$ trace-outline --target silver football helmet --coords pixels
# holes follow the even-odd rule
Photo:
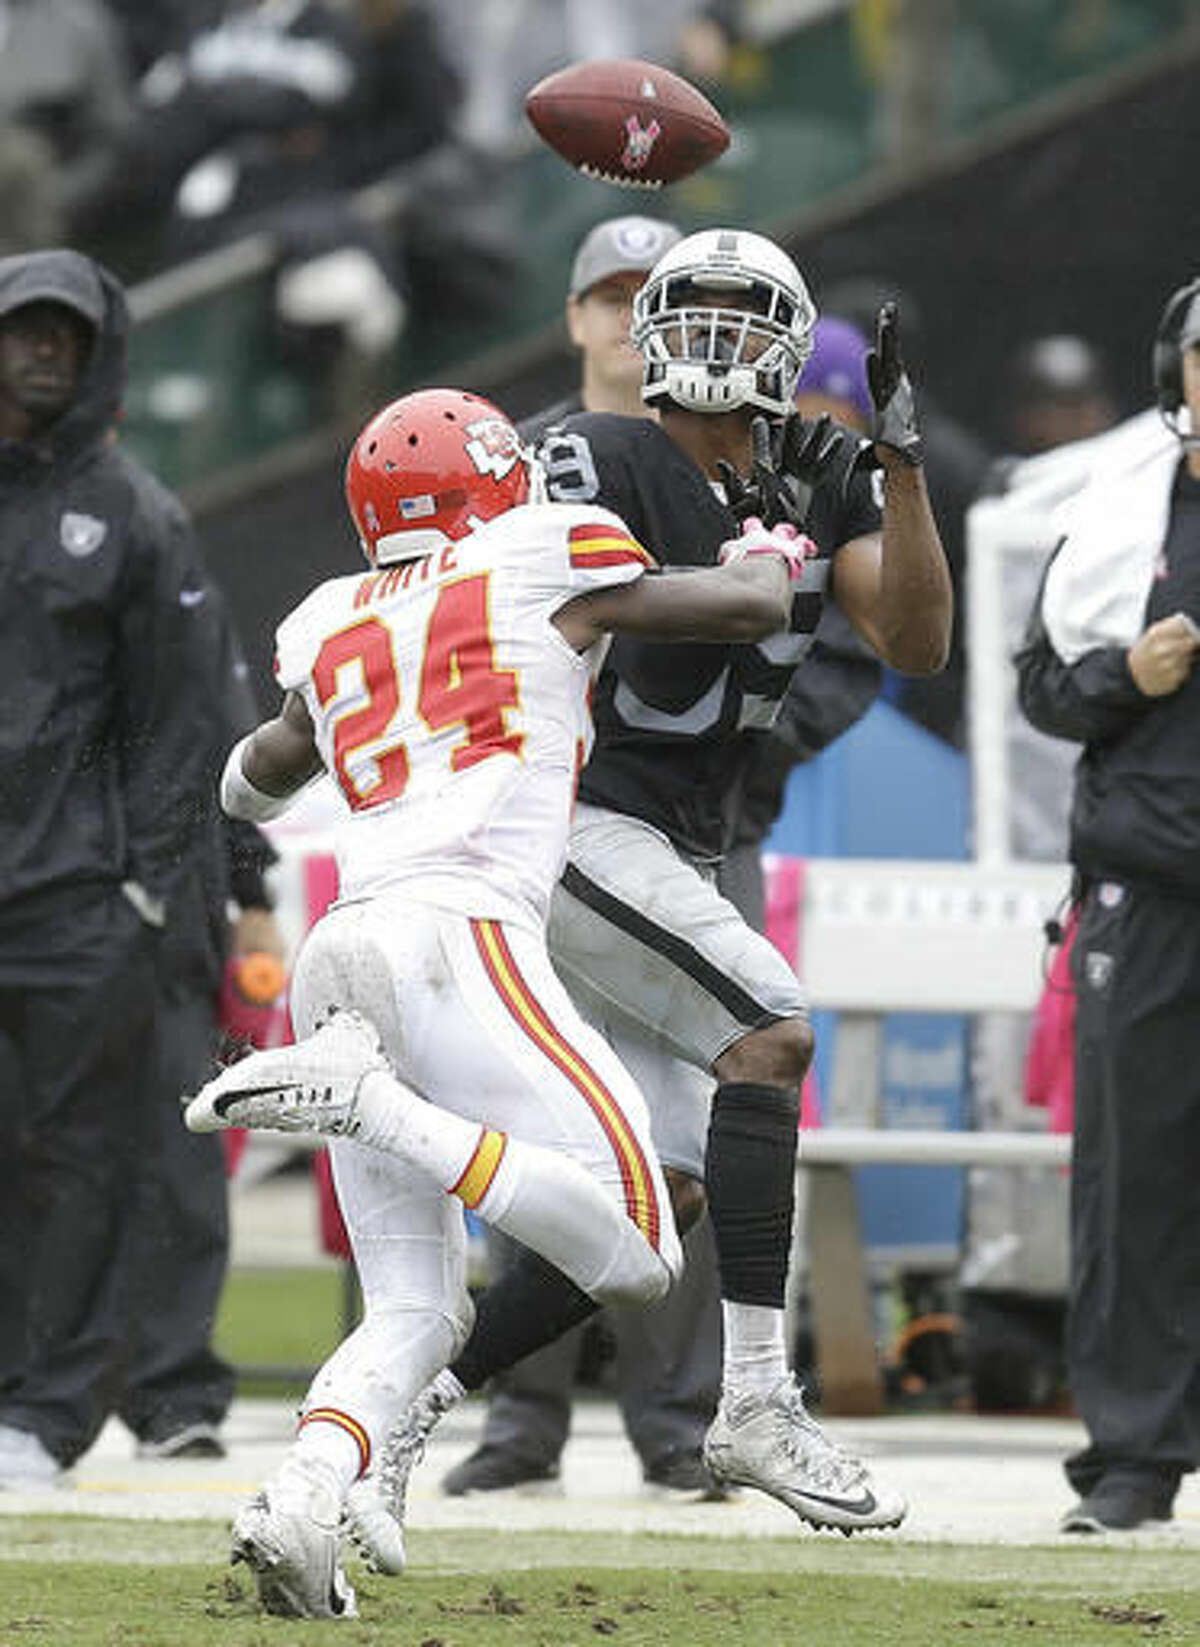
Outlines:
[[[643,355],[642,399],[651,404],[665,397],[692,411],[722,413],[745,405],[783,416],[791,409],[796,382],[811,351],[816,309],[798,268],[784,251],[762,235],[742,230],[712,229],[690,235],[665,252],[634,298],[632,339]]]

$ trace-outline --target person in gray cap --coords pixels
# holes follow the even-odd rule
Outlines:
[[[128,314],[123,291],[104,267],[75,251],[54,249],[0,259],[0,557],[6,590],[0,609],[0,689],[6,731],[0,745],[0,1152],[6,1191],[0,1246],[0,1488],[56,1484],[130,1394],[134,1374],[142,1377],[140,1423],[157,1418],[179,1362],[162,1352],[170,1324],[155,1308],[134,1319],[133,1293],[138,1265],[162,1271],[183,1298],[169,1230],[137,1223],[142,1182],[160,1168],[153,1102],[162,1095],[156,1022],[172,924],[211,839],[213,744],[221,735],[213,669],[217,616],[181,507],[114,438],[126,372]],[[210,1326],[188,1322],[189,1340]]]
[[[637,1452],[648,1488],[720,1499],[725,1496],[703,1466],[700,1449],[720,1391],[720,1314],[711,1228],[706,1219],[685,1238],[686,1270],[666,1303],[649,1310],[627,1307],[608,1310],[596,1329],[576,1329],[495,1379],[480,1446],[444,1476],[442,1488],[450,1496],[555,1480],[570,1427],[572,1386],[589,1348],[610,1338],[615,1352],[616,1393],[628,1437]],[[530,444],[561,418],[581,410],[647,417],[641,397],[642,361],[630,338],[633,297],[660,256],[683,237],[673,223],[631,214],[597,223],[581,242],[572,264],[566,302],[566,331],[579,356],[580,387],[574,394],[520,424],[520,434]],[[487,1232],[488,1268],[493,1279],[511,1263],[515,1245],[495,1231]]]
[[[1159,417],[1138,418],[1100,437],[1090,480],[1062,512],[1063,539],[1049,561],[1016,663],[1020,709],[1038,730],[1083,746],[1075,771],[1068,852],[1074,871],[1074,1108],[1066,1358],[1070,1386],[1087,1442],[1065,1460],[1065,1474],[1078,1499],[1062,1518],[1063,1532],[1086,1535],[1170,1521],[1182,1476],[1200,1467],[1200,1324],[1194,1232],[1200,1219],[1200,1090],[1196,1006],[1200,991],[1200,524],[1200,282],[1197,277],[1167,300],[1153,345],[1152,368]]]
[[[609,412],[641,417],[649,414],[641,398],[642,361],[630,337],[633,297],[660,256],[683,237],[679,229],[669,222],[637,214],[604,220],[593,227],[581,243],[572,262],[565,308],[567,334],[579,357],[580,386],[567,397],[524,420],[518,427],[523,438],[533,445],[547,428],[577,411]]]

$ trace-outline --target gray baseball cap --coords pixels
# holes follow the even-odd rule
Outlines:
[[[1200,341],[1200,291],[1191,300],[1185,313],[1180,331],[1179,343],[1181,348],[1186,348]]]
[[[680,230],[666,221],[640,216],[626,216],[606,220],[596,225],[583,240],[575,256],[568,290],[571,297],[580,297],[597,284],[615,274],[626,272],[649,273],[662,255],[683,238]]]

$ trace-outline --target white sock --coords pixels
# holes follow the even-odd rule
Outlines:
[[[313,1407],[301,1415],[299,1432],[290,1454],[291,1458],[303,1463],[317,1463],[334,1476],[341,1495],[359,1477],[369,1458],[369,1444],[364,1430],[349,1414],[333,1407]]]
[[[788,1374],[783,1310],[768,1306],[753,1305],[722,1300],[722,1314],[724,1341],[723,1364],[723,1399],[732,1399],[748,1394],[767,1396]]]
[[[419,1166],[447,1191],[453,1191],[466,1172],[481,1144],[481,1125],[428,1102],[390,1072],[375,1069],[365,1076],[360,1090],[358,1108],[360,1127],[355,1140],[365,1145],[402,1158]],[[503,1134],[491,1133],[489,1138],[502,1141]]]
[[[664,1295],[682,1260],[673,1223],[658,1228],[656,1249],[649,1244],[650,1236],[633,1222],[628,1211],[584,1166],[560,1152],[509,1137],[503,1154],[478,1200],[468,1202],[482,1219],[543,1256],[598,1302],[653,1302]],[[642,1211],[643,1224],[648,1224],[648,1212]]]
[[[624,1209],[586,1168],[567,1155],[487,1127],[424,1100],[391,1073],[375,1070],[365,1076],[359,1097],[357,1141],[412,1162],[486,1221],[554,1263],[588,1294],[604,1302],[650,1302],[663,1295],[680,1259],[672,1225],[659,1228],[657,1254],[652,1252]],[[655,1189],[648,1185],[647,1204]]]

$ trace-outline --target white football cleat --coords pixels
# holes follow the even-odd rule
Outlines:
[[[283,1617],[344,1619],[358,1617],[356,1598],[339,1561],[340,1496],[331,1473],[317,1464],[289,1458],[266,1486],[238,1513],[233,1525],[231,1563],[246,1562],[254,1572],[262,1605],[268,1613]]]
[[[364,1077],[373,1070],[389,1070],[375,1029],[355,1011],[337,1011],[308,1038],[290,1045],[253,1053],[223,1070],[186,1104],[184,1119],[192,1132],[211,1132],[228,1127],[354,1136],[358,1129],[358,1093]]]
[[[355,1482],[346,1495],[343,1517],[344,1529],[371,1571],[387,1575],[399,1574],[405,1567],[404,1534],[407,1492],[411,1474],[424,1455],[427,1439],[445,1412],[457,1403],[455,1398],[445,1395],[434,1381],[419,1393],[388,1437],[379,1466]]]
[[[399,1517],[392,1510],[392,1496],[384,1479],[381,1466],[360,1477],[347,1491],[343,1509],[342,1529],[361,1556],[368,1571],[393,1577],[403,1572],[406,1564],[404,1533],[403,1499]]]
[[[898,1527],[908,1508],[902,1497],[876,1487],[864,1465],[833,1443],[805,1410],[802,1389],[789,1377],[765,1397],[748,1395],[722,1400],[704,1443],[704,1460],[715,1479],[726,1484],[755,1487],[780,1500],[816,1528],[836,1528],[848,1535],[857,1529]]]

